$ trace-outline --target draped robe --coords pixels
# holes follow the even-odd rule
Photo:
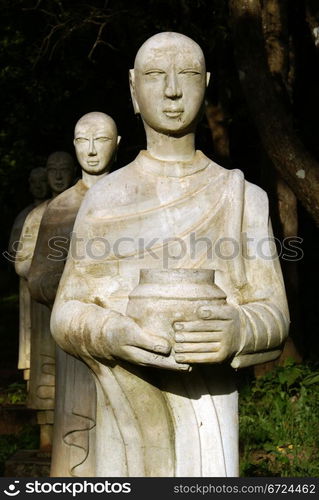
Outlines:
[[[192,162],[163,162],[153,158],[143,150],[132,163],[98,182],[87,194],[77,217],[67,263],[60,284],[51,320],[52,332],[62,349],[84,359],[94,372],[97,390],[96,455],[95,476],[236,476],[238,472],[238,450],[237,393],[234,380],[234,369],[272,359],[279,355],[281,345],[287,334],[289,318],[284,288],[276,251],[271,244],[267,196],[261,189],[245,181],[241,172],[225,170],[197,151]],[[115,358],[107,350],[101,332],[112,315],[126,312],[129,294],[139,282],[139,270],[145,268],[192,268],[215,269],[215,283],[226,293],[228,303],[237,308],[240,318],[240,349],[230,360],[219,365],[207,364],[194,365],[189,374],[137,365]]]
[[[91,436],[94,432],[95,422],[95,388],[93,379],[89,370],[83,362],[66,353],[56,346],[55,359],[56,370],[55,387],[55,407],[51,469],[51,476],[65,477],[81,475],[88,476],[92,475],[91,465],[94,450],[90,444]],[[53,305],[58,285],[63,271],[66,257],[68,252],[71,234],[76,216],[87,189],[83,181],[79,180],[75,185],[62,193],[51,201],[43,214],[33,257],[28,276],[28,285],[33,299],[47,306],[51,309]]]
[[[49,325],[50,319],[50,312],[48,308],[31,298],[31,323],[30,336],[24,339],[26,345],[19,348],[30,352],[30,375],[27,404],[31,408],[38,410],[53,410],[54,406],[54,372],[55,368],[54,353],[54,342],[51,336]],[[26,218],[20,238],[21,248],[16,254],[15,267],[16,271],[23,279],[28,280],[28,276],[35,249],[40,226],[43,215],[48,205],[49,199],[39,205],[30,212]],[[50,415],[50,424],[52,419]]]
[[[30,346],[31,324],[31,299],[26,280],[26,279],[20,276],[19,289],[19,346],[18,369],[24,370],[24,376],[27,381],[29,379],[30,361]],[[32,203],[23,209],[17,216],[11,230],[8,248],[10,259],[13,262],[15,258],[18,243],[20,240],[22,229],[27,215],[36,207],[36,203]]]

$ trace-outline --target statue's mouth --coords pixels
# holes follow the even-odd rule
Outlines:
[[[89,161],[86,163],[90,166],[96,166],[100,163],[99,162],[98,160],[92,160],[90,161]]]
[[[164,114],[169,117],[172,118],[176,118],[181,116],[184,111],[183,109],[178,109],[176,110],[164,110]]]

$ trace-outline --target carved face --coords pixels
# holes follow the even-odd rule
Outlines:
[[[48,158],[47,165],[47,176],[49,185],[55,195],[61,193],[71,186],[73,180],[74,172],[74,165],[71,156],[63,153],[54,153]]]
[[[32,171],[31,172],[29,179],[29,185],[30,191],[32,195],[35,199],[43,199],[47,196],[48,192],[48,187],[46,171],[45,172],[44,168],[42,172]]]
[[[101,113],[90,113],[81,118],[75,127],[74,144],[77,158],[83,170],[88,173],[94,175],[100,174],[108,170],[117,145],[117,132],[115,124],[111,118]]]
[[[163,33],[153,37],[142,46],[136,58],[134,72],[130,74],[132,78],[131,87],[132,95],[136,111],[140,113],[144,122],[156,131],[168,134],[178,135],[193,129],[200,112],[205,94],[206,80],[205,61],[200,47],[190,39],[182,35],[170,33]]]

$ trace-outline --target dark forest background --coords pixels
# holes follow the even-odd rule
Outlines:
[[[44,166],[49,153],[58,150],[64,150],[74,154],[72,142],[75,122],[85,113],[96,110],[105,112],[115,119],[122,139],[115,169],[129,163],[145,145],[143,129],[139,118],[134,115],[129,93],[128,70],[132,67],[137,49],[149,36],[162,31],[176,31],[188,35],[200,44],[206,56],[207,69],[213,74],[207,94],[207,113],[198,129],[197,147],[210,157],[227,168],[238,168],[244,171],[246,178],[264,188],[270,197],[273,223],[276,237],[300,235],[304,257],[296,263],[283,263],[293,319],[292,337],[303,358],[317,360],[319,352],[318,282],[317,263],[319,252],[318,224],[319,220],[319,11],[318,2],[307,0],[168,0],[1,0],[0,53],[0,87],[2,118],[0,137],[0,174],[1,252],[5,251],[14,217],[31,201],[28,191],[28,174],[33,167]],[[10,263],[3,259],[1,265],[1,281],[0,294],[3,299],[18,292],[18,280]],[[3,315],[1,334],[17,338],[17,316],[9,321]],[[298,170],[305,171],[305,178],[295,176]]]

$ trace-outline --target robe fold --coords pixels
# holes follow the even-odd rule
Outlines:
[[[30,335],[24,337],[25,345],[21,344],[20,349],[30,352],[30,374],[27,403],[28,407],[38,410],[54,410],[55,370],[55,344],[51,334],[49,326],[50,318],[50,309],[31,298],[30,304],[31,316],[31,324]],[[50,200],[46,200],[31,211],[26,218],[23,227],[20,239],[21,247],[16,255],[15,266],[16,271],[27,283],[32,260],[34,255],[37,239],[42,218]]]

